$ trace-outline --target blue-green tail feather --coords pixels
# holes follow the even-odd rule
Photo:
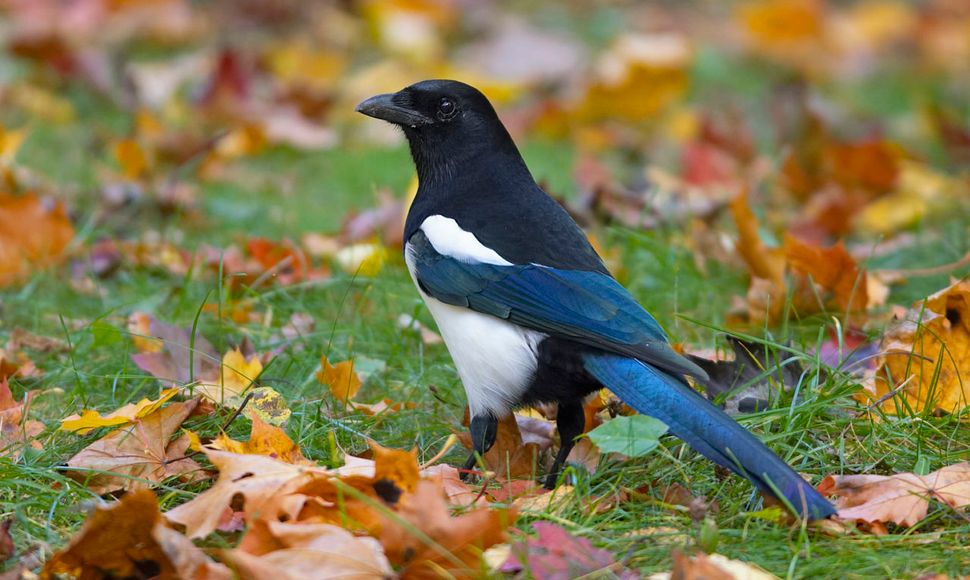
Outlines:
[[[825,518],[835,513],[833,506],[779,457],[753,435],[691,388],[684,381],[634,359],[605,353],[591,354],[584,355],[585,368],[599,381],[637,411],[663,421],[674,434],[710,460],[747,478],[763,491],[783,498],[800,514],[810,519]]]

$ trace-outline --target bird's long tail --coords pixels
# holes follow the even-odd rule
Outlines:
[[[750,480],[762,491],[785,498],[798,513],[809,519],[824,518],[835,513],[833,506],[820,494],[762,442],[681,380],[634,359],[603,353],[584,355],[584,363],[588,372],[625,402],[638,411],[664,422],[674,434],[710,460]]]

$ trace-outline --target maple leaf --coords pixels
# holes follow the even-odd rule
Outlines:
[[[106,415],[102,415],[94,410],[85,410],[78,414],[74,414],[61,420],[60,430],[73,432],[79,435],[85,435],[98,428],[102,427],[126,425],[157,411],[169,400],[177,394],[180,390],[175,388],[162,391],[158,399],[152,400],[146,398],[136,403],[130,403]]]
[[[125,178],[132,181],[136,181],[143,177],[148,173],[150,166],[146,152],[136,139],[132,138],[127,138],[114,143],[113,148],[114,156],[121,167]]]
[[[306,578],[388,578],[393,576],[392,570],[379,542],[373,538],[355,536],[343,528],[334,525],[305,523],[296,524],[257,520],[244,537],[238,549],[221,551],[220,557],[228,563],[244,578],[275,578],[299,580]]]
[[[226,511],[234,505],[234,498],[239,497],[242,502],[242,509],[247,521],[251,521],[256,513],[266,518],[272,518],[276,512],[268,509],[275,497],[281,497],[298,489],[316,478],[326,478],[331,476],[327,470],[307,466],[290,464],[263,455],[244,455],[212,449],[202,449],[219,473],[218,479],[214,485],[191,500],[165,513],[166,519],[185,527],[185,534],[192,539],[204,537],[216,529]]]
[[[970,398],[970,383],[967,379],[970,366],[970,281],[962,280],[918,302],[901,317],[894,321],[886,331],[879,348],[881,355],[877,360],[877,370],[874,380],[857,398],[871,404],[878,403],[883,411],[892,414],[907,412],[920,413],[927,409],[954,413],[966,407]]]
[[[921,477],[912,473],[902,473],[888,476],[876,475],[830,475],[819,484],[819,491],[827,495],[837,495],[838,517],[848,520],[857,520],[869,523],[893,523],[904,526],[912,526],[926,518],[930,501],[935,500],[954,508],[962,508],[970,505],[970,463],[965,462],[944,467]]]
[[[155,496],[150,490],[140,490],[126,495],[114,505],[96,508],[68,545],[56,553],[45,565],[40,578],[49,579],[65,576],[77,578],[134,577],[142,575],[147,566],[155,570],[154,575],[161,578],[203,578],[218,580],[232,578],[232,573],[226,566],[214,562],[188,539],[166,525],[160,514]]]
[[[499,569],[505,573],[519,573],[527,570],[530,576],[540,579],[572,578],[602,574],[612,577],[631,579],[639,577],[636,573],[621,566],[608,551],[595,548],[588,539],[574,536],[560,526],[547,522],[536,522],[532,525],[538,536],[513,544],[508,558]]]
[[[133,362],[140,368],[164,382],[184,384],[205,378],[217,382],[220,372],[220,356],[208,340],[200,334],[193,336],[190,328],[184,328],[162,322],[147,314],[135,312],[129,319],[129,326],[136,349],[140,351],[131,357]]]
[[[689,556],[677,549],[672,554],[673,564],[670,577],[680,580],[777,580],[776,576],[754,565],[731,559],[719,554],[707,554],[699,552]]]
[[[14,399],[6,376],[0,378],[0,457],[10,457],[14,459],[19,458],[23,443],[39,435],[45,429],[42,422],[26,419],[26,411],[35,392],[28,392],[20,402]],[[35,448],[40,449],[40,443],[32,440],[31,445]]]
[[[42,374],[29,357],[23,351],[10,352],[6,349],[0,347],[0,381],[14,376],[23,378],[38,376]]]
[[[589,86],[578,112],[584,119],[597,120],[613,118],[633,122],[641,122],[655,115],[669,104],[682,96],[688,85],[687,69],[692,57],[690,47],[686,37],[670,34],[636,35],[630,34],[619,37],[604,55],[597,68],[597,79]]]
[[[0,287],[11,285],[21,280],[30,273],[62,262],[67,246],[74,237],[74,229],[62,203],[48,204],[45,200],[33,193],[15,197],[7,193],[0,192]]]
[[[325,355],[320,358],[322,368],[315,374],[318,382],[328,387],[335,398],[346,403],[356,395],[362,385],[362,381],[354,369],[354,360],[341,361],[335,365],[331,364]]]
[[[787,263],[793,271],[810,276],[813,281],[832,293],[840,309],[844,311],[861,311],[874,304],[870,295],[867,273],[857,265],[856,261],[851,257],[841,241],[832,247],[823,248],[803,242],[786,233],[783,249]]]
[[[184,455],[190,443],[187,435],[170,442],[172,436],[186,418],[195,410],[200,399],[196,398],[185,402],[174,403],[135,420],[131,425],[112,431],[84,449],[68,460],[67,465],[71,468],[83,470],[68,472],[76,479],[84,483],[94,492],[101,494],[123,489],[131,489],[162,481],[170,477],[181,476],[196,479],[202,475],[202,469],[194,460]]]
[[[264,455],[287,463],[300,464],[313,464],[304,457],[298,445],[293,442],[281,428],[268,424],[257,416],[251,416],[252,426],[249,440],[242,442],[231,439],[223,432],[208,445],[213,448],[240,454]]]
[[[479,577],[482,572],[482,554],[484,550],[505,540],[506,530],[515,520],[515,511],[478,508],[458,516],[450,515],[440,482],[422,479],[418,481],[414,491],[403,496],[394,512],[395,517],[385,517],[377,535],[391,563],[401,567],[402,578],[435,578],[443,573],[455,577]],[[419,536],[413,533],[414,528],[423,533]]]
[[[241,402],[242,397],[262,371],[263,365],[259,357],[254,355],[248,359],[243,355],[238,347],[228,352],[223,356],[217,382],[212,381],[211,377],[202,378],[201,382],[191,387],[193,393],[197,393],[214,402],[228,406],[233,406]]]

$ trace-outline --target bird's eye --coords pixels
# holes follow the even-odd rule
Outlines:
[[[438,118],[443,121],[450,119],[457,113],[458,108],[454,102],[446,97],[440,100],[437,114]]]

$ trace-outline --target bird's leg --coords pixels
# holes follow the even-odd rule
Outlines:
[[[560,448],[555,459],[551,470],[547,475],[544,486],[548,489],[554,488],[560,472],[567,458],[575,443],[575,439],[582,434],[585,426],[585,416],[582,404],[576,403],[564,404],[560,402],[557,414],[557,427],[560,439]]]
[[[498,425],[498,420],[490,414],[472,416],[470,424],[470,431],[472,442],[472,452],[464,465],[460,476],[462,480],[466,480],[471,474],[471,470],[476,466],[479,457],[484,457],[485,453],[490,449],[496,440]]]

